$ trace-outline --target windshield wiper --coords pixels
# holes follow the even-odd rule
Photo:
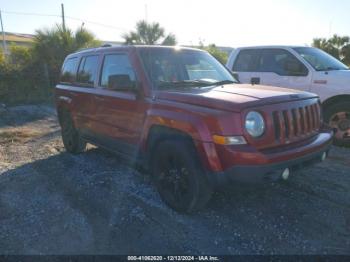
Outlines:
[[[228,80],[223,80],[221,81],[215,82],[210,85],[213,85],[218,86],[228,84],[238,83],[236,81]]]
[[[159,86],[157,87],[164,88],[171,87],[169,88],[176,87],[201,87],[213,85],[213,83],[211,82],[206,81],[202,80],[185,80],[181,81],[171,81],[173,82],[167,81],[159,81],[158,85]]]
[[[235,81],[229,80],[224,80],[215,82],[202,79],[195,79],[197,80],[193,80],[173,81],[174,82],[166,81],[159,81],[158,86],[158,87],[163,88],[184,87],[182,88],[191,87],[199,87],[218,86],[228,84],[236,83]]]
[[[343,69],[332,67],[326,67],[328,68],[323,68],[316,70],[319,71],[334,71],[341,70]]]

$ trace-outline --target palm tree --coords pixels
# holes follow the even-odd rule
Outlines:
[[[329,42],[334,46],[339,49],[343,47],[345,44],[349,43],[349,37],[347,36],[339,36],[335,34],[334,34],[332,38],[329,39]]]
[[[125,44],[140,44],[153,45],[157,44],[168,45],[176,45],[176,38],[174,34],[165,35],[165,30],[161,27],[159,23],[148,23],[142,19],[141,21],[137,22],[136,27],[136,31],[131,31],[121,36],[125,39]]]
[[[63,27],[57,24],[54,28],[38,30],[36,32],[34,43],[34,52],[39,61],[43,63],[47,69],[48,74],[51,86],[52,85],[56,84],[58,80],[61,66],[65,57],[69,54],[79,49],[97,46],[99,46],[100,42],[96,40],[93,34],[87,30],[83,28],[79,28],[74,32],[69,29],[63,29]]]
[[[323,38],[317,38],[313,39],[313,43],[312,46],[322,49],[336,58],[349,65],[350,63],[350,38],[347,36],[339,36],[335,34],[330,38],[329,39]]]
[[[343,46],[341,50],[342,60],[342,62],[348,65],[349,67],[350,65],[350,43],[347,43],[349,44]]]
[[[312,46],[320,49],[330,54],[336,58],[339,59],[339,50],[331,43],[330,39],[322,38],[314,38],[313,41]]]

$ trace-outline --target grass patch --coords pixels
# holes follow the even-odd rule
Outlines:
[[[27,128],[15,128],[13,129],[9,129],[4,131],[0,131],[0,144],[17,143],[24,143],[28,141],[41,135],[42,134],[38,131],[33,129]]]

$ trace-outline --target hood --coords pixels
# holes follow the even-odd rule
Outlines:
[[[298,91],[297,90],[260,85],[240,84],[231,84],[217,87],[209,87],[185,89],[168,90],[156,91],[156,98],[161,99],[179,102],[228,111],[240,111],[247,108],[277,103],[281,103],[317,97],[317,95],[311,93]]]

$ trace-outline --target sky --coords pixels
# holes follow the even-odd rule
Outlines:
[[[176,34],[179,45],[196,45],[201,41],[205,44],[214,43],[219,46],[229,46],[234,47],[256,45],[310,45],[314,37],[328,37],[335,33],[341,35],[350,35],[350,0],[344,0],[217,0],[213,1],[205,0],[77,0],[0,0],[0,5],[5,31],[21,33],[34,33],[36,29],[47,28],[61,22],[61,18],[53,16],[26,15],[14,14],[7,12],[44,14],[60,16],[61,12],[61,2],[65,5],[66,25],[73,30],[81,26],[84,20],[84,27],[93,32],[98,39],[106,41],[122,41],[121,35],[133,29],[138,20],[145,19],[149,22],[159,22],[166,31]]]

